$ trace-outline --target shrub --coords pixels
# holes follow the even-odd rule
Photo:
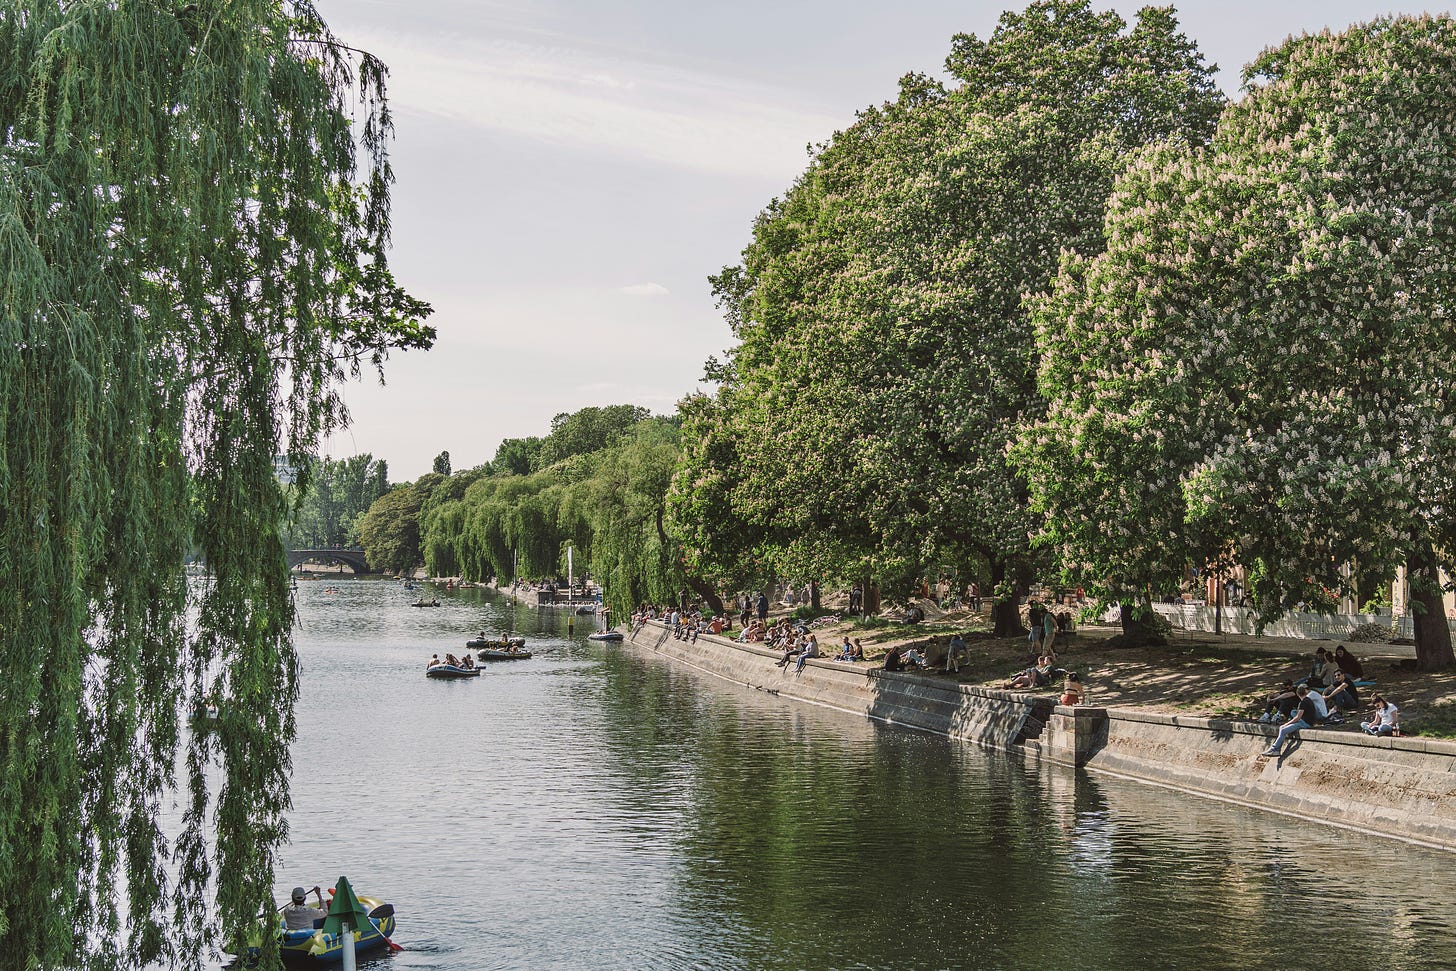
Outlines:
[[[1369,623],[1355,626],[1346,638],[1352,641],[1360,643],[1389,643],[1393,635],[1392,627],[1376,623]]]

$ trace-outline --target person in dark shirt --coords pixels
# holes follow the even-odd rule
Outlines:
[[[1325,700],[1331,709],[1356,710],[1360,707],[1360,701],[1354,677],[1342,670],[1336,673],[1334,683],[1324,693]]]
[[[1280,755],[1286,739],[1302,730],[1318,722],[1319,718],[1317,706],[1309,697],[1309,687],[1301,685],[1296,691],[1299,701],[1297,707],[1291,715],[1289,720],[1282,725],[1275,740],[1267,749],[1260,753],[1261,757],[1276,757]]]
[[[1288,719],[1298,705],[1299,697],[1296,692],[1295,687],[1291,682],[1286,680],[1278,689],[1265,698],[1265,710],[1259,721],[1265,723],[1278,723]]]
[[[1351,681],[1364,679],[1363,667],[1359,659],[1347,651],[1343,645],[1337,645],[1334,654],[1334,660],[1341,671],[1348,675]]]

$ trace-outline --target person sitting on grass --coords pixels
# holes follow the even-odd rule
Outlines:
[[[1307,686],[1301,686],[1295,690],[1299,700],[1296,708],[1285,723],[1281,726],[1275,740],[1267,749],[1260,753],[1260,757],[1279,757],[1287,739],[1304,729],[1308,728],[1318,720],[1318,710],[1314,702],[1309,698],[1310,690]]]
[[[1353,677],[1342,670],[1335,674],[1335,682],[1323,692],[1325,700],[1330,709],[1349,710],[1358,710],[1360,706],[1359,694]]]
[[[1327,687],[1333,679],[1333,673],[1335,666],[1333,660],[1322,646],[1316,650],[1309,675],[1294,684],[1306,684],[1312,689],[1319,691]]]
[[[846,635],[843,639],[839,653],[835,656],[834,660],[841,661],[853,661],[853,646],[849,637]]]
[[[1340,671],[1346,674],[1352,682],[1364,678],[1363,666],[1359,659],[1351,653],[1341,644],[1336,647],[1333,658]]]
[[[1028,689],[1050,685],[1055,665],[1055,657],[1047,653],[1038,658],[1036,665],[1028,668],[1016,674],[1003,685],[1003,689],[1012,689],[1021,688]]]
[[[945,671],[948,667],[948,648],[937,639],[931,642],[926,648],[923,666],[928,670],[938,668]]]
[[[906,670],[919,670],[923,669],[927,666],[925,656],[913,646],[905,649],[902,656]]]
[[[902,658],[900,645],[892,645],[885,657],[883,665],[883,670],[888,671],[899,671],[903,670],[904,666]]]
[[[1361,729],[1367,734],[1377,736],[1399,736],[1401,732],[1399,726],[1399,710],[1396,705],[1386,700],[1377,693],[1372,699],[1375,705],[1369,721],[1361,722]]]

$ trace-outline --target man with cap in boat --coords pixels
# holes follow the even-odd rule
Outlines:
[[[286,930],[313,929],[316,920],[326,918],[328,911],[322,900],[321,887],[315,886],[311,892],[315,893],[318,899],[319,907],[309,907],[306,902],[307,891],[302,887],[295,887],[292,891],[290,904],[284,906],[283,912]]]

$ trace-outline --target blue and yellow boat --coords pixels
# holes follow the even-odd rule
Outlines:
[[[280,914],[274,927],[279,939],[280,954],[285,965],[291,968],[303,968],[336,965],[343,962],[345,938],[342,928],[347,924],[349,928],[348,936],[353,938],[355,954],[360,957],[383,948],[400,949],[390,939],[394,933],[396,921],[392,905],[370,896],[356,896],[345,877],[340,877],[334,890],[327,917],[317,922],[316,928],[288,930]]]

